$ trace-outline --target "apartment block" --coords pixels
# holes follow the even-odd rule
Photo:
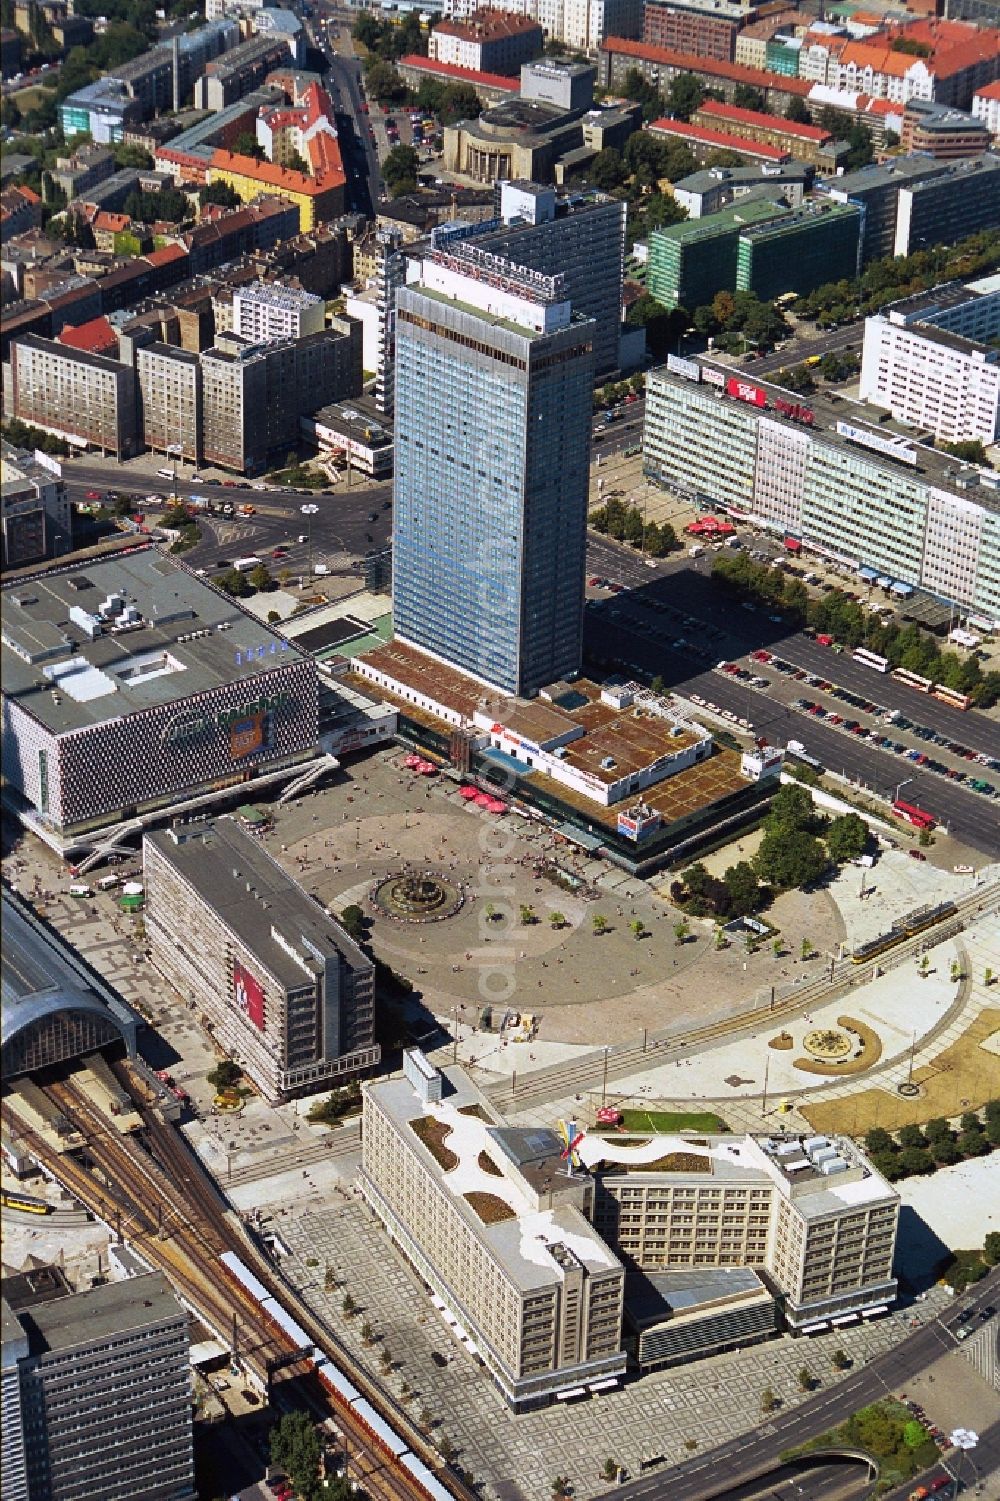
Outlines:
[[[541,26],[527,17],[488,9],[476,13],[465,21],[445,20],[438,22],[430,32],[427,56],[433,60],[477,72],[518,76],[522,64],[541,54],[544,42],[544,33]]]
[[[546,1128],[509,1128],[461,1068],[438,1071],[416,1049],[404,1054],[404,1077],[364,1086],[362,1193],[393,1239],[449,1315],[458,1323],[471,1353],[479,1355],[509,1405],[520,1412],[544,1404],[557,1395],[615,1387],[626,1369],[621,1333],[624,1267],[588,1221],[594,1188],[588,1175],[566,1167],[561,1136]]]
[[[759,144],[772,145],[796,159],[808,162],[826,175],[834,175],[846,156],[847,146],[836,147],[829,131],[817,126],[779,119],[756,110],[746,109],[717,100],[706,100],[692,116],[692,122]]]
[[[44,1280],[36,1274],[5,1280],[3,1301],[4,1495],[28,1501],[195,1501],[191,1394],[188,1360],[188,1316],[161,1273],[148,1273],[85,1291],[39,1300],[31,1294]],[[28,1290],[15,1297],[10,1283],[28,1280]]]
[[[862,253],[863,262],[896,254],[897,222],[901,193],[919,182],[948,175],[950,165],[924,156],[900,156],[879,165],[870,165],[831,181],[822,182],[821,187],[836,202],[855,204],[863,210]]]
[[[35,335],[27,335],[11,345],[12,413],[22,421],[120,459],[133,457],[139,446],[134,370],[114,360],[90,354]]]
[[[989,447],[1000,435],[1000,291],[949,286],[893,304],[866,320],[860,389],[861,399],[891,412],[895,419],[931,431],[938,442],[980,441]]]
[[[374,1040],[374,965],[345,932],[269,855],[255,836],[227,817],[205,824],[148,833],[143,842],[146,918],[154,963],[181,993],[193,995],[224,1049],[237,1058],[267,1098],[273,1101],[337,1085],[377,1065],[381,1050]]]
[[[259,472],[271,453],[296,441],[300,417],[334,401],[360,394],[362,386],[361,330],[355,319],[334,320],[329,328],[297,339],[262,345],[231,332],[217,336],[215,347],[201,354],[203,451],[205,460],[242,472]]]
[[[703,57],[732,61],[741,24],[747,13],[744,7],[729,3],[710,4],[708,0],[702,5],[677,4],[677,0],[649,0],[644,9],[642,40],[647,44]]]
[[[692,361],[689,376],[660,369],[648,377],[644,438],[644,468],[648,477],[696,500],[746,518],[853,568],[869,566],[900,584],[904,592],[921,591],[987,623],[1000,623],[1000,480],[989,471],[968,467],[919,441],[919,436],[863,405],[814,393],[806,404],[778,386],[733,374],[708,360]]]
[[[971,112],[975,118],[983,122],[990,135],[994,140],[1000,137],[1000,80],[978,88],[974,94],[971,104]]]
[[[899,194],[893,254],[903,256],[933,245],[954,243],[980,230],[991,230],[1000,226],[1000,155],[987,151],[981,155],[944,163],[947,169],[941,176],[903,186]]]
[[[156,341],[142,346],[136,351],[136,368],[143,438],[147,448],[172,455],[195,466],[202,461],[202,400],[200,360],[195,353]]]
[[[254,342],[294,339],[323,331],[325,322],[325,302],[323,298],[295,287],[260,282],[234,289],[232,299],[233,331]]]
[[[707,217],[747,196],[760,197],[762,193],[781,199],[789,208],[798,208],[812,185],[815,175],[813,167],[797,162],[777,164],[768,163],[727,168],[713,167],[696,172],[674,183],[673,196],[687,211],[689,219]]]
[[[855,206],[810,201],[785,216],[746,226],[740,232],[737,247],[736,290],[753,291],[764,302],[790,291],[804,294],[827,282],[853,278],[858,272],[862,215]]]

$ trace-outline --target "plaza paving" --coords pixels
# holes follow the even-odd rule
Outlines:
[[[913,1319],[924,1322],[949,1301],[941,1289],[933,1289],[925,1302],[876,1322],[806,1341],[787,1338],[654,1374],[586,1402],[514,1416],[486,1374],[457,1341],[431,1304],[429,1295],[365,1206],[357,1200],[326,1212],[306,1210],[289,1218],[281,1233],[293,1254],[283,1262],[285,1273],[356,1358],[400,1400],[405,1381],[414,1393],[409,1409],[417,1419],[425,1409],[439,1439],[443,1432],[458,1451],[459,1462],[485,1484],[485,1495],[495,1496],[498,1483],[513,1481],[530,1501],[547,1501],[554,1475],[568,1475],[580,1500],[606,1489],[598,1473],[609,1456],[638,1476],[641,1461],[662,1453],[670,1465],[690,1456],[689,1443],[704,1451],[759,1425],[761,1394],[769,1386],[786,1409],[804,1399],[798,1376],[804,1365],[824,1387],[838,1379],[831,1362],[834,1349],[842,1348],[856,1365],[865,1362],[907,1336]],[[350,1319],[341,1310],[348,1291],[361,1309]],[[395,1368],[386,1379],[379,1356],[385,1345]],[[367,1346],[361,1334],[365,1321],[371,1326],[375,1341]],[[325,1292],[327,1267],[337,1285]]]

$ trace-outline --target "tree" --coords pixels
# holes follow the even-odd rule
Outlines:
[[[601,1473],[601,1478],[609,1482],[617,1479],[620,1467],[617,1461],[611,1457],[606,1457]]]
[[[908,1124],[899,1129],[898,1136],[899,1142],[902,1147],[909,1148],[923,1149],[927,1144],[924,1133],[917,1124]]]
[[[912,1147],[904,1147],[898,1155],[898,1163],[902,1175],[907,1177],[921,1175],[933,1171],[934,1164],[930,1153],[925,1150]]]
[[[226,208],[237,208],[241,202],[239,195],[228,183],[220,180],[202,187],[199,191],[199,200],[201,205],[213,204]]]
[[[794,95],[789,101],[785,111],[785,119],[793,123],[810,124],[812,117],[803,99]]]
[[[153,167],[153,158],[146,149],[138,145],[121,143],[114,148],[114,158],[116,166],[120,169],[132,168],[147,170]]]
[[[357,1310],[357,1304],[350,1292],[346,1292],[342,1300],[341,1308],[346,1317],[352,1317]]]
[[[587,169],[586,175],[595,186],[606,192],[611,192],[625,183],[629,175],[619,151],[613,148],[607,148],[597,153]]]
[[[732,103],[737,107],[758,112],[769,113],[763,93],[749,85],[741,83],[735,87]]]
[[[761,1409],[762,1413],[767,1414],[771,1413],[778,1407],[778,1400],[774,1392],[770,1387],[766,1387],[761,1394]]]
[[[991,467],[985,448],[980,440],[964,440],[962,441],[942,444],[943,450],[951,455],[964,461],[984,467]]]
[[[814,826],[815,812],[811,795],[807,789],[801,786],[789,784],[780,787],[772,799],[769,810],[767,822],[768,828],[775,831],[812,830]]]
[[[990,1143],[985,1133],[981,1129],[977,1131],[962,1132],[959,1136],[956,1144],[964,1157],[977,1157],[987,1154],[991,1149]]]
[[[814,1377],[807,1367],[802,1367],[798,1374],[798,1380],[800,1388],[803,1392],[808,1392],[812,1390],[814,1385]]]
[[[608,921],[606,917],[599,913],[592,916],[592,928],[595,935],[601,935],[608,929]]]
[[[519,910],[520,923],[523,925],[532,925],[537,922],[537,917],[534,907],[528,904],[521,904]]]
[[[363,1320],[360,1331],[363,1343],[368,1347],[374,1342],[375,1336],[373,1327],[368,1320]]]
[[[814,952],[814,948],[809,938],[803,937],[801,942],[800,955],[802,961],[808,960]]]
[[[639,919],[635,919],[629,923],[629,928],[636,940],[641,940],[646,931],[643,922]]]
[[[851,1364],[850,1359],[843,1349],[838,1348],[832,1355],[832,1364],[836,1370],[845,1370],[849,1368]]]
[[[983,1259],[988,1266],[1000,1265],[1000,1231],[991,1231],[986,1234],[983,1249]]]
[[[667,96],[667,103],[670,113],[677,118],[686,121],[699,108],[705,96],[704,87],[699,77],[692,73],[680,73],[671,80]]]
[[[350,938],[357,943],[361,942],[365,936],[365,914],[359,905],[352,903],[347,906],[341,911],[340,918],[341,923]]]
[[[225,591],[236,597],[244,597],[251,591],[246,575],[238,570],[230,569],[217,580],[218,585]]]
[[[678,339],[688,325],[688,314],[682,309],[668,309],[648,293],[642,293],[629,308],[626,320],[628,327],[645,327],[648,350],[655,357],[664,356],[675,349]]]
[[[391,63],[376,58],[369,61],[365,68],[365,83],[368,94],[381,102],[395,103],[404,101],[408,93],[406,86],[397,70]]]
[[[237,1064],[228,1059],[223,1059],[206,1076],[207,1081],[218,1090],[230,1088],[236,1085],[241,1076],[241,1072]]]
[[[754,867],[758,874],[771,885],[782,890],[810,886],[822,877],[828,867],[828,856],[822,843],[814,836],[799,828],[778,827],[765,834],[753,862]]]
[[[248,582],[253,589],[258,592],[266,590],[271,586],[273,581],[266,565],[260,563],[251,570],[247,576]]]
[[[865,821],[853,812],[833,819],[826,832],[826,843],[829,854],[836,862],[841,864],[859,857],[865,849],[869,840],[869,831]]]
[[[549,914],[549,923],[554,930],[560,929],[566,925],[566,919],[564,914],[560,911],[552,910]]]
[[[296,1490],[303,1496],[311,1496],[318,1485],[323,1446],[311,1416],[304,1411],[298,1410],[283,1415],[270,1432],[270,1452],[272,1463],[286,1471]]]
[[[399,144],[388,153],[382,165],[382,175],[390,191],[395,196],[402,192],[411,190],[415,184],[419,161],[417,153],[411,145]]]
[[[257,160],[262,161],[267,157],[263,147],[258,141],[254,132],[246,130],[239,133],[234,141],[233,152],[238,155],[250,156]]]
[[[747,916],[753,914],[760,907],[761,895],[760,882],[751,864],[745,860],[725,869],[723,880],[731,899],[731,911],[734,916]]]
[[[686,919],[680,919],[674,926],[673,930],[676,945],[680,946],[684,944],[690,934],[690,925]]]
[[[880,1152],[894,1151],[894,1143],[891,1134],[882,1127],[872,1127],[865,1136],[865,1150],[870,1155]]]

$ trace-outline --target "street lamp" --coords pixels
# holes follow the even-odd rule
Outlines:
[[[300,512],[307,519],[308,572],[310,580],[312,576],[312,541],[311,536],[312,518],[319,512],[319,506],[314,503],[307,503],[300,506]]]
[[[907,778],[900,782],[896,787],[893,801],[895,802],[899,800],[899,795],[902,788],[911,783],[913,779],[911,778]]]
[[[976,1432],[966,1428],[957,1428],[949,1435],[949,1441],[959,1454],[959,1458],[955,1466],[955,1477],[958,1491],[962,1489],[962,1483],[959,1478],[962,1467],[962,1458],[976,1447],[979,1441],[979,1436]],[[974,1462],[969,1460],[975,1470]]]

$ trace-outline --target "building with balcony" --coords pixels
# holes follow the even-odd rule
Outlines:
[[[28,424],[63,437],[81,447],[93,447],[120,460],[134,456],[139,447],[134,370],[116,360],[78,350],[52,340],[30,334],[16,340],[11,347],[12,415]]]

